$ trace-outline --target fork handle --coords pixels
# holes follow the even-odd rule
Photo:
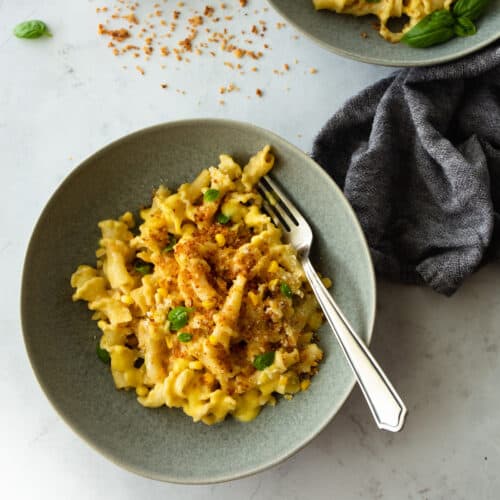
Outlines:
[[[367,348],[355,332],[325,287],[312,265],[308,257],[304,257],[302,262],[305,273],[310,282],[317,299],[355,375],[379,429],[395,432],[400,431],[404,425],[407,409],[392,385],[380,367]]]

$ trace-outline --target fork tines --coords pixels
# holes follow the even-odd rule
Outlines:
[[[302,217],[295,208],[292,203],[284,194],[276,184],[267,176],[263,176],[260,180],[257,186],[257,190],[263,199],[263,207],[265,211],[271,218],[274,224],[282,227],[287,231],[291,231],[292,228],[299,225],[299,221]]]

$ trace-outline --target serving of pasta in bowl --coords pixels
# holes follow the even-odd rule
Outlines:
[[[278,463],[305,445],[331,420],[351,391],[355,379],[324,320],[293,247],[283,241],[281,231],[268,215],[256,183],[269,172],[307,213],[315,232],[317,250],[312,257],[325,282],[366,343],[370,340],[374,318],[374,279],[367,245],[351,208],[331,179],[306,155],[272,133],[247,124],[217,120],[194,120],[166,124],[143,130],[119,140],[89,158],[66,179],[49,202],[37,224],[26,256],[22,294],[22,317],[26,346],[38,381],[57,410],[80,436],[115,463],[145,476],[173,482],[210,483],[242,477]]]
[[[326,48],[346,57],[370,63],[391,66],[419,66],[437,64],[456,59],[482,48],[500,38],[500,0],[294,0],[269,0],[270,4],[301,31]]]

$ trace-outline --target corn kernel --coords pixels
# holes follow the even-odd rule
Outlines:
[[[319,329],[323,322],[323,317],[321,312],[317,311],[316,311],[311,314],[307,321],[307,325],[314,331]]]
[[[269,192],[266,192],[266,197],[267,201],[272,205],[270,206],[275,206],[277,205],[277,201],[273,195]]]
[[[302,391],[305,391],[310,385],[310,380],[308,379],[304,379],[303,381],[302,379],[300,386]]]
[[[202,306],[206,309],[209,309],[215,306],[216,304],[216,300],[214,299],[209,299],[202,302]]]
[[[248,291],[248,296],[253,305],[256,306],[259,304],[260,300],[260,299],[259,295],[255,294],[254,292],[250,291],[249,293]]]
[[[332,285],[332,280],[327,277],[323,277],[321,281],[326,288],[330,288]]]
[[[277,393],[283,394],[285,393],[287,384],[289,380],[287,375],[281,375],[278,381],[278,383],[275,389]]]
[[[157,323],[159,323],[163,324],[165,321],[165,313],[164,313],[160,311],[155,311],[152,316],[153,316],[153,320]]]
[[[182,235],[192,235],[196,229],[196,227],[195,225],[190,223],[185,223],[187,224],[183,224],[181,229],[182,233]]]
[[[167,296],[167,292],[165,288],[161,287],[159,287],[157,291],[160,296],[164,298],[168,297]]]
[[[197,361],[190,361],[188,367],[193,370],[201,370],[203,367],[203,363],[202,365],[201,361],[197,360]]]
[[[216,345],[217,343],[217,339],[215,335],[211,334],[208,338],[209,342],[213,345]]]
[[[276,260],[272,260],[268,268],[268,272],[271,273],[275,273],[278,271],[279,267],[278,263]]]
[[[279,281],[278,279],[272,279],[268,284],[270,289],[274,291],[278,285]]]
[[[312,332],[306,332],[308,333],[301,334],[299,338],[299,345],[303,346],[308,344],[311,343],[312,339]]]
[[[143,386],[139,386],[136,388],[136,392],[137,396],[142,397],[144,397],[148,395],[149,391],[147,387]]]
[[[133,366],[135,356],[133,352],[124,346],[114,346],[111,355],[111,366],[112,370],[123,372],[129,371]]]
[[[126,370],[123,374],[123,379],[127,386],[131,386],[133,387],[137,385],[139,381],[138,378],[137,374],[137,370],[134,368],[133,368]]]
[[[127,305],[132,305],[134,302],[133,298],[128,294],[125,294],[120,297],[121,302]]]
[[[267,269],[268,274],[269,273],[273,273],[277,272],[279,268],[278,261],[274,260],[272,260]]]
[[[219,247],[223,247],[225,245],[226,241],[226,240],[223,234],[219,233],[215,235],[215,240],[217,244]]]

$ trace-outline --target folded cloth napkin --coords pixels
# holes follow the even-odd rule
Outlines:
[[[408,283],[426,283],[438,292],[451,295],[472,272],[489,256],[500,256],[500,43],[458,61],[437,66],[401,70],[369,87],[350,100],[329,120],[316,138],[313,149],[313,157],[339,184],[355,210],[365,232],[377,272],[381,275]]]

